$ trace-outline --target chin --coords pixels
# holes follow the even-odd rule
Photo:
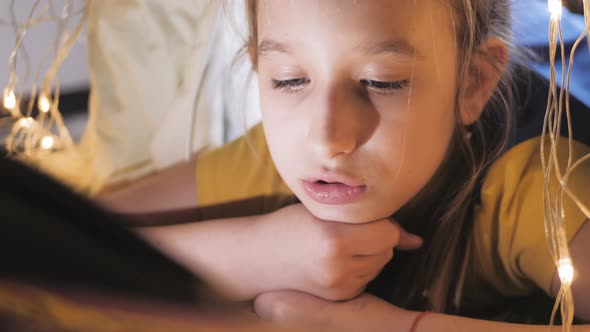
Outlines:
[[[313,201],[309,202],[302,201],[306,208],[318,219],[345,223],[356,224],[366,223],[387,218],[391,216],[393,213],[379,211],[364,204],[331,205],[318,203]]]

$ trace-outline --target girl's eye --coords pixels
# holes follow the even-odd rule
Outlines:
[[[381,94],[385,94],[397,91],[405,88],[410,84],[409,80],[405,80],[390,82],[384,82],[380,81],[368,80],[365,79],[360,82],[369,89],[376,92]]]
[[[273,79],[271,81],[273,89],[281,90],[287,93],[294,93],[300,91],[306,85],[310,82],[309,78],[304,77],[298,78],[286,80],[277,80]]]

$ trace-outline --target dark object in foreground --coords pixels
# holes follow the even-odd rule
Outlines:
[[[151,320],[166,311],[153,308],[172,308],[171,312],[188,311],[194,313],[219,312],[219,301],[196,276],[173,262],[145,243],[122,225],[124,220],[100,209],[91,202],[75,194],[54,180],[18,162],[0,157],[0,263],[0,331],[32,330],[54,331],[69,330],[59,322],[83,322],[77,328],[84,326],[93,331],[111,331],[117,321],[134,321],[129,318],[121,320],[113,319],[125,317],[125,313],[135,312],[137,322],[145,320],[137,318],[147,314]],[[117,307],[132,309],[118,312]],[[107,324],[100,318],[109,317]]]
[[[98,208],[91,202],[73,193],[55,181],[17,162],[2,158],[0,163],[0,217],[2,230],[0,234],[0,276],[3,278],[45,283],[59,282],[79,287],[157,299],[166,299],[186,303],[198,304],[203,285],[192,273],[177,265],[138,238],[129,230],[121,226],[122,220]]]

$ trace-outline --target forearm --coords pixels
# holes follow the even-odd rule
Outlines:
[[[272,278],[267,278],[258,272],[265,269],[258,268],[261,259],[260,254],[254,246],[249,245],[256,237],[256,229],[263,216],[224,219],[161,227],[137,228],[138,233],[149,242],[171,258],[200,276],[229,297],[236,300],[247,300],[266,290],[263,286],[272,287]]]
[[[482,320],[442,314],[429,314],[420,321],[418,325],[417,332],[428,332],[432,331],[441,332],[470,332],[474,331],[483,332],[544,332],[549,331],[548,326],[542,325],[535,325],[515,324]],[[590,325],[577,325],[572,327],[571,332],[590,332]]]
[[[124,183],[106,188],[95,197],[96,201],[107,209],[121,213],[144,213],[148,212],[178,209],[197,206],[197,198],[195,184],[196,156],[194,159],[177,164],[168,168],[132,181],[128,183]]]

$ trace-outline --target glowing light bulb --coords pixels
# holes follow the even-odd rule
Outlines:
[[[562,13],[563,7],[562,0],[548,0],[548,7],[551,14],[552,19],[556,19],[560,17]]]
[[[48,97],[44,95],[41,95],[38,100],[38,108],[41,112],[45,113],[49,112],[49,111],[51,107],[51,103]]]
[[[6,89],[5,88],[3,99],[3,105],[7,110],[11,110],[15,108],[16,106],[16,97],[13,91]]]
[[[574,269],[571,260],[568,258],[564,259],[559,260],[558,273],[562,284],[571,285],[572,282],[574,277]]]
[[[50,150],[54,146],[55,142],[53,137],[51,136],[45,136],[41,141],[41,147],[46,150]]]
[[[24,128],[30,128],[32,127],[34,123],[34,119],[30,117],[26,117],[28,118],[23,118],[18,121],[17,124],[19,127]]]

